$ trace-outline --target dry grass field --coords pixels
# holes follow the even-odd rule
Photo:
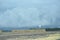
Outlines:
[[[1,33],[0,38],[0,40],[60,40],[60,31],[56,32],[58,31],[54,31],[52,32],[50,31],[48,32],[44,30],[43,31],[39,30],[22,30],[18,31],[18,32],[14,30],[13,32],[6,32],[8,33],[5,32]]]
[[[50,34],[46,37],[42,36],[44,37],[40,37],[40,34],[38,38],[37,35],[35,39],[33,36],[28,38],[29,37],[23,36],[22,36],[18,38],[6,39],[9,40],[59,40],[60,38],[60,34],[58,33],[54,33],[56,34]]]

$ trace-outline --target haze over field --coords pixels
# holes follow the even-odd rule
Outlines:
[[[60,0],[0,0],[0,26],[7,27],[16,27],[29,26],[42,25],[52,25],[50,24],[56,25],[60,25]]]

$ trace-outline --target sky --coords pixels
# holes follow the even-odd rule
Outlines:
[[[60,0],[0,0],[0,26],[7,27],[20,27],[29,26],[27,27],[38,25],[60,25]]]

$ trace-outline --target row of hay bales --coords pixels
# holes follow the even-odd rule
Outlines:
[[[45,29],[42,29],[38,30],[18,30],[6,31],[0,30],[0,33],[5,32],[17,33],[41,33],[46,32]]]

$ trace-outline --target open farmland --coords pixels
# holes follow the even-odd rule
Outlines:
[[[21,30],[17,32],[18,31],[13,30],[13,32],[4,32],[0,33],[0,40],[59,40],[60,36],[60,31],[52,31],[54,32],[50,31],[46,31],[42,30],[44,31],[38,30]]]

